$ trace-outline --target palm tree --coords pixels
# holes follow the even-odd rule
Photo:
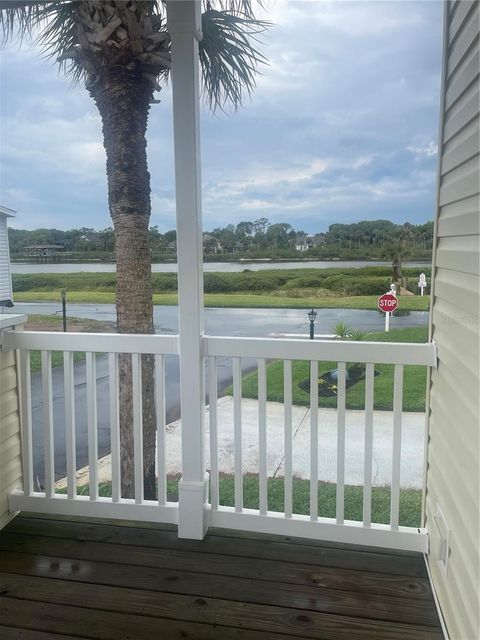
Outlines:
[[[1,0],[0,5],[0,28],[3,32],[3,44],[27,39],[38,43],[46,56],[57,61],[65,73],[84,85],[96,104],[102,120],[108,187],[108,202],[115,235],[117,274],[116,303],[118,333],[154,333],[150,258],[148,229],[151,209],[150,184],[146,153],[146,133],[148,117],[155,93],[168,78],[170,67],[170,37],[167,30],[165,1],[159,0]],[[249,0],[220,0],[218,10],[207,0],[203,5],[202,28],[204,37],[200,44],[200,59],[206,100],[213,110],[239,107],[245,94],[254,88],[257,65],[266,61],[254,45],[259,35],[269,24],[256,19]],[[132,369],[130,358],[121,357],[119,365],[122,492],[125,497],[133,497]],[[155,445],[154,370],[153,356],[142,356],[145,497],[155,498]]]
[[[392,280],[397,286],[397,290],[400,294],[400,288],[403,282],[402,273],[402,262],[411,255],[411,250],[405,244],[404,240],[399,240],[383,248],[383,257],[392,261]]]

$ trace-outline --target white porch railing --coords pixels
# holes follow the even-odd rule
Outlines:
[[[22,432],[23,493],[11,494],[9,502],[10,510],[32,510],[41,512],[157,521],[177,523],[177,503],[167,502],[165,452],[165,355],[178,354],[178,336],[33,332],[12,331],[4,333],[2,349],[19,349],[20,360]],[[143,444],[141,354],[149,354],[155,356],[155,389],[157,432],[157,450],[156,455],[158,500],[143,499]],[[121,498],[120,458],[119,395],[118,359],[120,354],[131,354],[132,364],[134,461],[135,499]],[[111,497],[99,497],[99,487],[96,354],[108,353],[108,397],[111,455]],[[78,495],[76,476],[76,440],[74,374],[74,352],[85,354],[86,406],[88,433],[88,496]],[[52,383],[52,352],[63,352],[63,377],[67,494],[55,490],[55,470],[53,400],[54,389]],[[45,486],[45,492],[34,491],[33,460],[32,390],[30,356],[32,351],[41,351],[41,369]]]
[[[400,473],[402,458],[402,423],[403,369],[405,365],[436,366],[435,344],[413,344],[205,337],[202,342],[202,355],[206,363],[210,429],[204,445],[210,454],[210,497],[203,506],[207,524],[222,527],[421,551],[427,551],[427,535],[424,529],[400,526]],[[21,366],[22,443],[24,491],[10,494],[10,509],[74,515],[95,516],[174,523],[178,522],[178,503],[167,501],[165,398],[165,356],[178,354],[178,336],[23,332],[11,331],[3,335],[2,349],[19,349]],[[392,453],[389,525],[377,523],[372,520],[374,364],[394,364]],[[358,522],[345,519],[345,485],[346,366],[350,362],[365,364],[363,520]],[[321,361],[338,361],[336,476],[336,514],[334,518],[320,517],[318,507],[319,475],[319,449],[318,366]],[[309,361],[310,375],[309,483],[310,507],[308,515],[295,513],[294,498],[292,411],[292,363],[297,360]],[[284,486],[283,513],[268,511],[267,361],[272,359],[284,360],[284,411],[283,428]],[[244,508],[243,497],[245,467],[242,458],[242,357],[258,360],[258,509]],[[217,413],[217,360],[232,358],[233,390],[234,476],[234,507],[222,506],[219,499],[219,455]],[[144,500],[143,490],[142,403],[141,354],[155,355],[155,388],[157,427],[158,500]],[[118,368],[118,354],[132,354],[135,498],[127,499],[121,497]],[[111,443],[112,497],[99,497],[98,461],[96,353],[108,353],[108,396]],[[76,449],[74,371],[73,352],[85,352],[88,441],[89,496],[78,495],[76,481]],[[55,490],[55,473],[52,365],[52,352],[63,352],[63,375],[67,493],[61,494]],[[32,413],[30,355],[32,350],[41,351],[41,371],[45,477],[45,492],[34,491],[32,440]],[[193,448],[182,461],[204,455]],[[204,406],[197,408],[199,426],[203,418]],[[182,446],[190,446],[184,438]]]
[[[204,341],[204,351],[208,361],[209,380],[210,454],[210,476],[211,524],[215,526],[344,542],[427,551],[427,535],[425,530],[415,527],[400,526],[400,475],[402,456],[402,428],[403,372],[405,365],[436,366],[435,344],[419,344],[324,341],[207,337]],[[392,452],[390,495],[390,524],[383,524],[372,522],[374,364],[394,364]],[[345,516],[345,462],[346,366],[348,362],[365,364],[363,521],[346,521]],[[318,366],[320,361],[338,362],[336,480],[336,518],[320,517],[318,512],[319,466],[319,443]],[[293,504],[292,362],[299,360],[309,361],[310,375],[310,512],[307,516],[294,513]],[[284,513],[267,511],[267,382],[266,365],[268,359],[283,359],[284,383],[283,455],[284,459]],[[243,508],[243,495],[241,358],[258,358],[258,466],[259,510]],[[219,483],[216,380],[217,357],[232,357],[234,420],[234,507],[219,505]]]

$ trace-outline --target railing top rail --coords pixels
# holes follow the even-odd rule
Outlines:
[[[12,349],[62,351],[75,351],[121,353],[152,354],[179,354],[178,335],[135,334],[55,332],[26,331],[22,332],[11,331],[4,333],[2,346],[3,350]]]
[[[344,362],[358,362],[367,363],[436,366],[436,346],[434,342],[428,343],[402,343],[325,340],[258,338],[228,337],[205,336],[203,340],[204,356],[219,356],[265,358],[276,358],[290,360],[310,360]]]
[[[203,355],[210,356],[265,358],[277,358],[289,360],[312,360],[325,361],[436,366],[437,356],[435,343],[403,343],[325,340],[229,337],[203,336]],[[74,333],[27,331],[23,332],[7,331],[2,336],[2,350],[12,349],[125,353],[154,354],[179,354],[178,335],[95,333]]]

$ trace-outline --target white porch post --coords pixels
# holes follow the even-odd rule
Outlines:
[[[203,331],[203,276],[199,112],[199,81],[198,42],[201,38],[201,4],[199,0],[168,0],[167,5],[168,30],[171,36],[174,137],[176,194],[180,361],[182,436],[182,478],[179,485],[179,522],[178,535],[182,538],[202,539],[207,531],[206,519],[207,479],[204,463],[204,368],[201,350],[201,343]]]

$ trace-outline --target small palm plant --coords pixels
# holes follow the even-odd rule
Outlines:
[[[352,330],[347,324],[342,321],[338,321],[332,328],[332,332],[336,338],[341,339],[339,340],[344,340],[348,339],[352,331]]]
[[[369,332],[359,329],[351,329],[347,338],[353,341],[362,341],[366,340],[369,335]]]

